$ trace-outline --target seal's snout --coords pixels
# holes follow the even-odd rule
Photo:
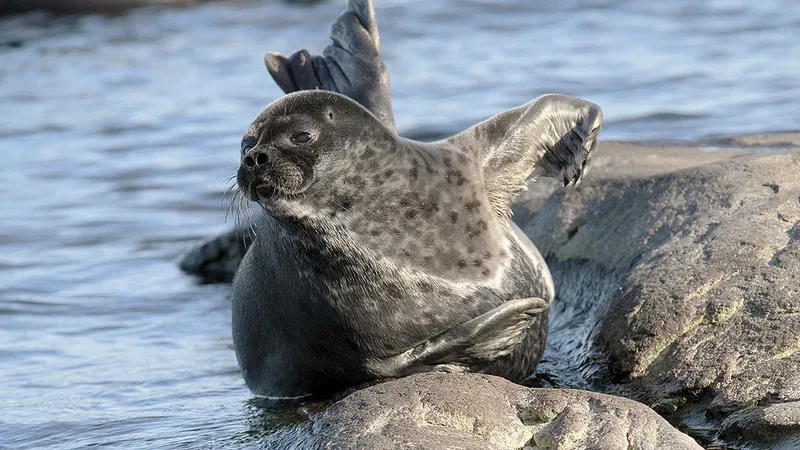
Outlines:
[[[241,163],[242,165],[252,169],[256,169],[262,168],[266,165],[268,160],[267,155],[264,151],[254,149],[250,149],[243,157]]]
[[[271,201],[277,196],[295,195],[304,191],[313,179],[313,161],[306,155],[300,152],[283,150],[270,146],[259,146],[248,148],[242,153],[240,166],[237,175],[237,182],[241,190],[248,199],[255,201]]]
[[[243,152],[239,169],[237,175],[237,182],[240,188],[247,198],[251,200],[258,201],[261,193],[259,190],[265,191],[267,186],[265,184],[268,167],[270,160],[267,153],[263,147],[252,147]]]

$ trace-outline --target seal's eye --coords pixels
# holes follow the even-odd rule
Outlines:
[[[312,138],[311,134],[307,132],[299,132],[294,134],[291,138],[292,143],[299,144],[304,144],[309,142]]]

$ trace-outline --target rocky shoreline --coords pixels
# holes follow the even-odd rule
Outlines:
[[[675,423],[681,424],[706,442],[726,443],[741,448],[800,448],[800,188],[800,137],[796,134],[740,137],[728,140],[730,145],[768,147],[787,151],[737,151],[711,152],[688,148],[652,147],[606,142],[586,183],[575,190],[560,190],[551,195],[535,192],[518,204],[525,220],[519,223],[547,259],[556,281],[559,302],[577,308],[591,300],[595,317],[582,317],[593,325],[587,340],[602,361],[599,371],[606,378],[590,387],[641,401]],[[597,364],[596,358],[582,362],[589,366]],[[540,208],[524,208],[539,201]]]
[[[302,442],[302,447],[381,448],[386,444],[419,448],[528,448],[533,449],[700,448],[698,442],[710,448],[800,448],[800,172],[800,134],[785,133],[718,140],[693,147],[643,145],[619,142],[602,142],[590,172],[578,188],[564,190],[545,180],[535,183],[516,201],[514,219],[547,258],[557,289],[546,353],[530,388],[482,375],[428,374],[385,382],[353,393],[304,423],[273,435],[268,441],[282,448]],[[239,247],[222,267],[235,267]],[[709,151],[710,146],[725,146],[727,151]]]

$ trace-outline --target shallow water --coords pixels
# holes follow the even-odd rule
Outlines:
[[[341,1],[307,7],[264,1],[205,5],[184,10],[141,9],[119,17],[84,16],[53,19],[37,14],[0,19],[0,153],[4,157],[0,192],[0,448],[81,448],[105,444],[120,448],[234,448],[258,445],[271,430],[302,419],[303,411],[276,412],[253,405],[237,369],[231,345],[227,285],[201,285],[178,270],[174,261],[192,241],[228,229],[221,199],[226,179],[236,171],[240,136],[257,112],[280,94],[264,70],[260,55],[266,50],[322,49],[329,24],[344,7]],[[570,93],[600,103],[606,114],[603,138],[689,140],[725,135],[794,129],[800,124],[800,6],[794,1],[705,2],[704,7],[691,0],[634,4],[611,1],[519,2],[379,1],[377,10],[385,59],[391,72],[395,115],[400,131],[418,136],[447,134],[546,92]],[[559,376],[558,383],[582,385]]]

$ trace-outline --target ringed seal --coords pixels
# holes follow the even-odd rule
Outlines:
[[[532,373],[545,347],[549,305],[555,295],[549,271],[535,247],[510,220],[510,203],[531,175],[555,177],[566,185],[580,182],[597,141],[603,115],[598,105],[563,95],[544,95],[525,105],[504,112],[447,139],[430,144],[398,137],[392,119],[388,78],[379,51],[379,39],[371,2],[352,0],[331,29],[332,42],[319,57],[300,50],[288,58],[270,53],[264,57],[268,70],[287,95],[266,106],[243,136],[237,183],[243,194],[263,207],[264,214],[255,225],[256,237],[239,265],[232,284],[233,343],[246,384],[254,394],[273,397],[293,397],[328,393],[370,380],[427,371],[478,371],[520,381]]]

